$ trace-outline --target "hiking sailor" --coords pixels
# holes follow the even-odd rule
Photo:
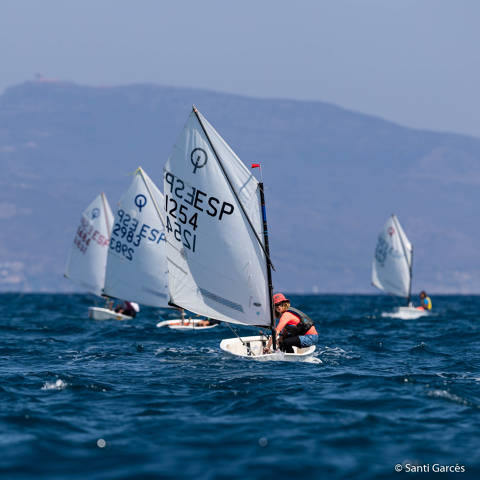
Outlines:
[[[275,311],[275,315],[279,320],[276,329],[277,340],[281,351],[288,353],[294,353],[293,347],[302,348],[312,346],[318,342],[318,334],[313,322],[307,315],[299,310],[295,309],[290,306],[290,302],[282,293],[278,293],[273,296]],[[264,353],[269,353],[272,342],[272,338],[270,338],[264,350]]]

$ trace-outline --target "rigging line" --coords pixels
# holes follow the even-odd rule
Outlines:
[[[253,352],[251,350],[249,345],[244,342],[242,338],[238,335],[237,331],[227,322],[223,322],[227,324],[227,325],[231,330],[234,334],[240,341],[247,350],[247,354],[250,356],[253,356]]]
[[[237,193],[234,188],[226,172],[218,154],[202,122],[197,109],[194,105],[193,110],[208,141],[213,151],[219,165],[235,198],[240,206],[241,210],[244,215],[264,253],[268,262],[275,272],[275,268],[270,258],[270,257],[260,239],[244,207],[239,198]]]

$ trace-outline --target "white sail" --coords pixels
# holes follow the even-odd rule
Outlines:
[[[169,298],[168,293],[166,253],[165,246],[166,242],[163,224],[159,215],[163,215],[163,195],[144,171],[139,167],[130,186],[118,203],[109,246],[104,292],[108,296],[129,300],[156,307],[167,307]]]
[[[196,313],[228,322],[250,325],[270,326],[270,303],[267,282],[266,260],[263,248],[262,220],[258,182],[222,138],[198,111],[194,110],[190,116],[165,167],[164,182],[169,290],[173,303]]]
[[[396,216],[392,215],[387,221],[379,235],[373,261],[372,274],[372,282],[374,286],[388,293],[403,297],[409,297],[411,284],[412,246],[407,237]]]
[[[65,276],[83,287],[90,292],[101,295],[104,284],[106,264],[110,233],[113,221],[113,216],[107,200],[103,192],[89,205],[82,215],[78,229],[77,229],[67,263]]]

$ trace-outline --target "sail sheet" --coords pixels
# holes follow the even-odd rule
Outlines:
[[[118,203],[117,207],[109,245],[104,292],[108,296],[134,301],[147,305],[158,307],[167,307],[169,298],[167,280],[166,241],[162,217],[164,200],[162,194],[153,182],[140,167],[136,173],[131,184]]]
[[[113,215],[105,195],[102,193],[96,197],[94,201],[90,204],[82,214],[69,255],[66,268],[65,276],[94,294],[101,295],[104,284],[106,263],[111,229],[113,221]]]
[[[173,303],[201,315],[228,322],[250,325],[270,326],[270,303],[267,282],[266,260],[263,248],[262,220],[258,182],[225,141],[198,111],[193,110],[166,164],[164,172],[164,183],[169,291]]]
[[[372,274],[372,282],[374,286],[388,293],[398,296],[405,297],[409,297],[410,293],[412,256],[413,248],[407,237],[396,216],[392,215],[385,224],[378,237],[373,261]]]

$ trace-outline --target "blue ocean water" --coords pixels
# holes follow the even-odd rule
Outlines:
[[[435,315],[410,321],[381,317],[381,313],[393,309],[395,299],[379,296],[292,296],[292,304],[308,313],[315,321],[321,338],[314,363],[259,362],[232,357],[219,350],[219,340],[233,336],[224,325],[205,332],[183,333],[156,328],[156,322],[169,316],[145,307],[135,320],[127,322],[88,320],[86,311],[95,299],[81,295],[32,295],[4,294],[0,296],[1,355],[0,476],[10,479],[139,479],[396,478],[395,465],[429,465],[430,474],[450,478],[457,475],[433,473],[434,465],[464,466],[461,478],[480,478],[480,353],[479,348],[480,296],[433,296]],[[249,329],[239,329],[243,334],[256,334]]]

